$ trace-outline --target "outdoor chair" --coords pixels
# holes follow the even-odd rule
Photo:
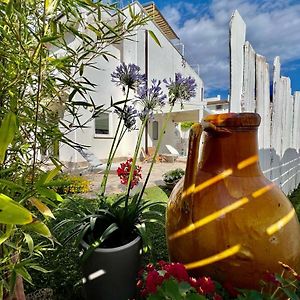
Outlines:
[[[148,155],[146,152],[144,148],[142,146],[141,148],[141,158],[142,162],[151,162],[154,156],[156,149],[155,147],[148,147]],[[155,161],[156,162],[162,162],[164,160],[162,156],[163,155],[157,154]]]

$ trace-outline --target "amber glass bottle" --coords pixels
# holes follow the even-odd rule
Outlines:
[[[193,126],[190,132],[189,149],[185,178],[177,184],[170,197],[167,210],[166,230],[170,260],[184,263],[191,274],[197,276],[206,275],[222,282],[227,281],[238,287],[245,288],[259,288],[259,282],[263,277],[266,271],[281,273],[282,269],[277,261],[282,261],[298,271],[300,265],[300,226],[293,207],[286,197],[277,186],[264,177],[259,167],[257,137],[257,131],[261,117],[257,114],[248,113],[234,114],[208,115],[203,121],[202,125],[198,124]],[[198,163],[198,154],[199,142],[203,130],[203,144],[201,156]]]

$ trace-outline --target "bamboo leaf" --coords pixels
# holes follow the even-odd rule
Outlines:
[[[1,236],[0,237],[0,245],[4,243],[10,236],[13,228],[13,225],[12,224],[8,224],[7,226],[6,224],[6,229],[5,233]],[[0,298],[1,300],[1,296]]]
[[[33,222],[24,226],[23,225],[23,230],[36,232],[38,234],[48,238],[52,237],[52,235],[49,229],[43,222],[37,220]]]
[[[61,168],[62,167],[58,166],[56,168],[47,173],[45,174],[47,174],[45,178],[44,179],[43,184],[45,184],[49,182],[60,172]]]
[[[45,3],[45,12],[47,15],[53,13],[57,7],[57,6],[59,2],[59,0],[46,0]]]
[[[25,280],[31,284],[32,284],[32,279],[26,268],[23,266],[17,265],[15,268],[15,270],[17,274],[22,276]]]
[[[44,197],[49,198],[53,200],[60,201],[58,202],[63,202],[63,198],[57,193],[54,191],[53,190],[41,187],[38,187],[37,189],[40,194]]]
[[[9,180],[1,179],[0,180],[0,186],[8,187],[9,188],[13,190],[21,191],[25,189],[24,187]]]
[[[159,47],[162,47],[157,37],[153,31],[152,30],[148,30],[148,32],[150,36],[155,42]]]
[[[32,216],[31,212],[7,196],[3,194],[0,194],[0,223],[7,224],[15,224],[22,225],[27,224],[32,222]]]
[[[46,217],[49,217],[55,219],[55,218],[52,212],[48,207],[49,206],[47,206],[39,200],[35,198],[31,198],[30,201],[39,211],[40,212]]]
[[[0,129],[0,163],[3,163],[5,156],[6,151],[9,145],[13,140],[17,129],[17,120],[16,115],[12,112],[8,112],[10,113],[7,113],[2,122]]]
[[[5,3],[7,3],[6,12],[7,16],[9,17],[11,16],[13,12],[13,8],[14,0],[10,0]]]
[[[30,234],[24,233],[24,237],[26,242],[27,243],[30,255],[33,253],[34,245],[34,243],[32,238]]]
[[[49,271],[37,265],[29,265],[29,267],[35,270],[39,271],[43,273],[48,273],[52,271]]]

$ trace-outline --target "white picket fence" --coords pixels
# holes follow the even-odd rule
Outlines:
[[[286,77],[280,75],[280,57],[274,59],[272,86],[270,80],[269,65],[265,57],[256,53],[254,49],[248,41],[245,41],[246,31],[246,24],[236,10],[231,18],[230,27],[230,87],[231,91],[230,104],[230,112],[255,112],[259,113],[262,119],[258,134],[260,163],[262,169],[266,177],[280,186],[285,194],[289,194],[297,187],[300,182],[300,92],[296,92],[292,96],[290,78]]]

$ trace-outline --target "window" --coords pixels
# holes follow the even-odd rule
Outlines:
[[[108,113],[101,113],[100,115],[95,118],[95,134],[105,135],[109,135],[111,134],[110,129],[110,114]]]
[[[223,105],[222,104],[218,104],[217,106],[216,104],[216,109],[219,110],[223,108]]]
[[[157,121],[153,121],[152,133],[153,135],[153,140],[158,140],[158,123]]]

